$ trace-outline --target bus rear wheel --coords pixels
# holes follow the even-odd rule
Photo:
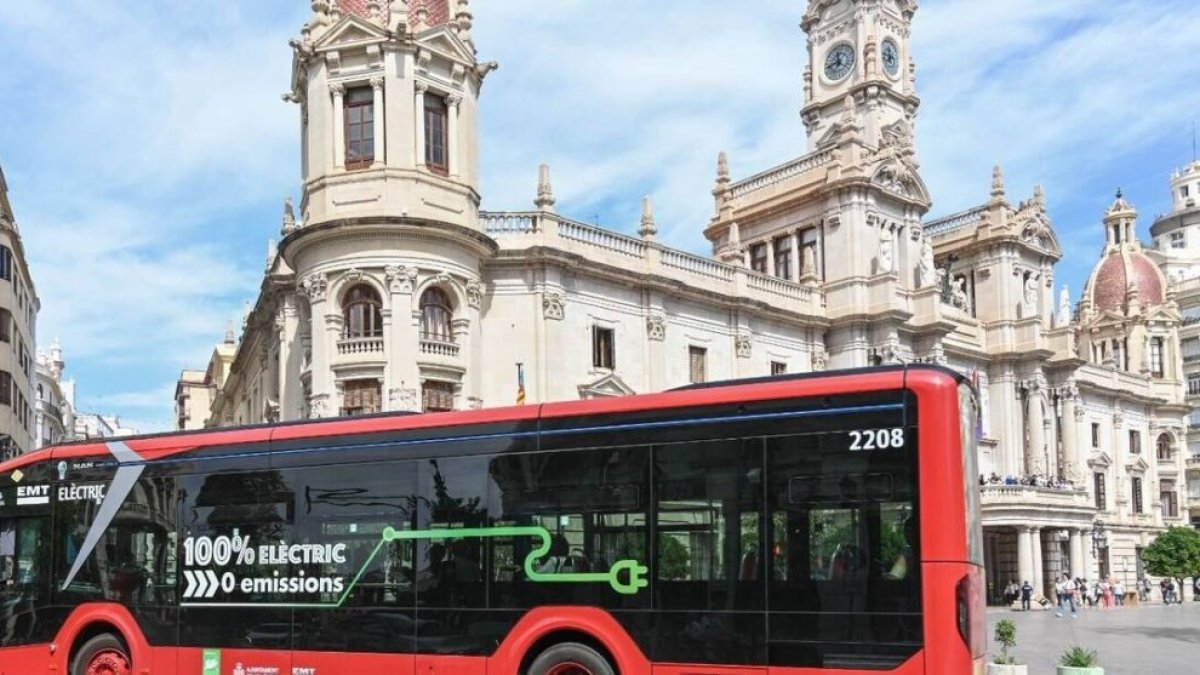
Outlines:
[[[131,662],[124,644],[115,636],[105,633],[92,638],[81,647],[77,653],[71,668],[71,675],[131,675],[132,671]]]
[[[583,644],[568,642],[554,645],[543,652],[533,661],[529,669],[528,675],[615,675],[612,667],[604,657],[593,649]]]

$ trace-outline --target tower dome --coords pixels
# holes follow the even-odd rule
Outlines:
[[[1126,312],[1134,301],[1141,307],[1160,305],[1165,302],[1166,281],[1157,265],[1143,252],[1140,244],[1134,235],[1134,226],[1137,216],[1137,211],[1118,190],[1116,199],[1106,213],[1104,220],[1107,236],[1107,243],[1104,255],[1090,277],[1083,297],[1098,311]]]

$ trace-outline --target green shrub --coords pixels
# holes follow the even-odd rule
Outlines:
[[[1098,655],[1096,651],[1086,649],[1077,645],[1072,647],[1061,655],[1059,665],[1068,667],[1085,668],[1097,667],[1098,663]]]
[[[1002,647],[1002,654],[994,659],[994,663],[1004,665],[1012,665],[1016,663],[1015,658],[1008,654],[1008,649],[1016,645],[1016,629],[1015,624],[1010,620],[1004,619],[997,622],[995,629],[994,638]]]

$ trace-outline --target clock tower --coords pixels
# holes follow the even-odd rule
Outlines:
[[[805,104],[802,111],[810,152],[832,145],[836,140],[840,123],[851,101],[861,119],[864,143],[872,147],[879,147],[887,129],[903,125],[910,133],[919,104],[915,91],[915,68],[911,59],[909,43],[911,22],[917,7],[917,0],[811,0],[800,27],[808,34],[809,63],[804,72]]]

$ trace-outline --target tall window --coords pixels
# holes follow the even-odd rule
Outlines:
[[[1193,396],[1200,395],[1200,374],[1193,374],[1188,376],[1187,382],[1188,394]]]
[[[345,108],[346,169],[358,169],[370,166],[374,160],[374,111],[373,107],[374,97],[373,91],[369,86],[347,89]]]
[[[1142,500],[1142,477],[1131,477],[1131,492],[1133,513],[1140,514],[1144,512]]]
[[[0,341],[11,343],[11,331],[13,324],[12,314],[8,309],[0,308]]]
[[[421,322],[421,336],[422,340],[450,343],[454,342],[453,334],[451,329],[452,307],[449,297],[442,289],[434,287],[426,290],[422,295],[420,300]]]
[[[1141,454],[1141,439],[1140,432],[1135,430],[1129,430],[1129,451],[1133,454]]]
[[[12,251],[6,246],[0,245],[0,279],[12,281]]]
[[[381,337],[383,334],[381,309],[382,305],[379,295],[375,289],[365,284],[358,284],[350,289],[346,295],[343,303],[344,337],[349,338]]]
[[[593,347],[593,364],[594,368],[613,369],[615,362],[615,337],[613,329],[593,325],[592,337]]]
[[[1181,231],[1176,232],[1172,232],[1170,236],[1170,247],[1174,249],[1182,249],[1186,247],[1185,233]]]
[[[785,279],[791,279],[792,255],[792,238],[788,236],[775,239],[775,276]]]
[[[1189,338],[1181,340],[1181,350],[1184,362],[1192,362],[1200,359],[1200,338]],[[1200,315],[1194,318],[1200,319]]]
[[[430,170],[444,175],[448,173],[448,156],[447,105],[445,99],[428,92],[424,97],[425,105],[424,115],[425,131],[425,162]]]
[[[767,246],[764,242],[750,246],[751,262],[751,270],[762,273],[767,273]]]
[[[1161,515],[1166,518],[1174,518],[1178,517],[1178,506],[1177,495],[1175,491],[1175,485],[1173,481],[1162,481],[1160,488],[1160,493]]]
[[[1159,337],[1151,338],[1150,345],[1150,360],[1151,372],[1154,377],[1163,377],[1164,371],[1164,366],[1163,351],[1164,343],[1163,338]]]
[[[1171,441],[1170,436],[1166,434],[1163,434],[1158,437],[1156,444],[1156,454],[1158,460],[1166,461],[1170,461],[1172,457]]]
[[[422,388],[423,412],[453,411],[455,387],[453,383],[436,381],[425,381]]]
[[[689,346],[689,377],[691,383],[702,383],[707,381],[707,369],[706,365],[707,353],[707,349],[703,347],[693,346]]]
[[[349,380],[344,383],[343,394],[343,403],[341,411],[342,416],[349,416],[375,413],[382,411],[381,400],[381,386],[378,380]]]
[[[1102,511],[1107,510],[1106,482],[1104,473],[1094,473],[1094,494],[1095,506],[1097,510]]]
[[[783,362],[772,361],[770,365],[771,375],[781,375],[787,373],[787,364]]]
[[[1100,424],[1093,422],[1091,425],[1091,448],[1100,448]]]
[[[11,406],[13,401],[13,395],[14,383],[11,374],[7,371],[0,371],[0,404]]]

